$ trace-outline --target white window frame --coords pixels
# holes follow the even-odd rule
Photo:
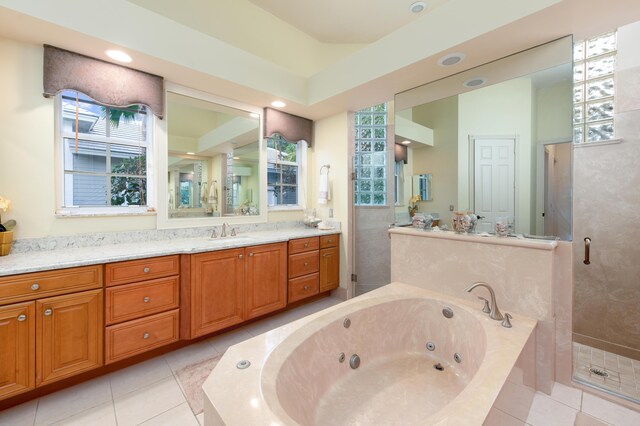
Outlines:
[[[155,192],[154,153],[154,130],[157,119],[147,107],[146,141],[142,143],[130,140],[83,133],[78,135],[83,139],[102,143],[124,145],[136,147],[143,146],[146,150],[147,205],[143,206],[134,205],[130,206],[65,206],[64,200],[65,194],[64,139],[75,139],[75,132],[65,132],[62,128],[63,112],[62,93],[58,93],[55,98],[54,104],[55,130],[55,164],[56,206],[55,216],[60,217],[116,216],[141,215],[155,215],[156,196]]]
[[[307,157],[308,145],[306,141],[302,140],[303,141],[293,142],[287,141],[287,142],[296,144],[296,162],[278,161],[279,164],[298,166],[297,196],[297,204],[285,205],[268,205],[268,182],[267,185],[267,192],[264,194],[267,201],[269,211],[297,211],[306,209],[306,194],[304,182],[307,176],[306,170],[307,166]],[[265,140],[265,158],[267,158],[266,165],[268,172],[268,164],[270,164],[267,157],[267,147],[268,143]]]

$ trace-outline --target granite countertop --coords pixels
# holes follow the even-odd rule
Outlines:
[[[189,254],[235,248],[287,241],[292,239],[341,233],[339,229],[326,230],[322,231],[314,228],[292,228],[276,230],[242,233],[237,236],[213,239],[206,237],[174,239],[125,243],[91,247],[69,248],[11,254],[0,258],[0,276],[5,276],[26,273],[114,262],[128,260],[176,254]]]

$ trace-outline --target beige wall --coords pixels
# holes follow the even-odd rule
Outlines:
[[[12,218],[19,222],[15,230],[15,238],[73,235],[94,232],[126,231],[156,228],[156,217],[152,215],[144,216],[82,218],[55,218],[56,201],[55,166],[54,100],[42,97],[42,78],[43,56],[42,47],[0,38],[0,56],[2,63],[0,70],[0,148],[0,194],[12,201],[12,209],[3,215],[3,221]],[[302,220],[302,211],[268,212],[268,221],[279,221]]]
[[[448,205],[458,206],[457,200],[458,186],[458,98],[454,96],[413,108],[413,120],[418,123],[434,130],[434,147],[427,146],[413,149],[413,167],[412,174],[432,173],[432,180],[433,200],[419,202],[419,211],[440,214],[441,224],[451,225],[452,216]]]

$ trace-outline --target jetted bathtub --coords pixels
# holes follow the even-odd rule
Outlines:
[[[514,315],[512,328],[505,328],[481,312],[481,303],[472,303],[400,283],[394,283],[289,324],[234,346],[227,351],[203,386],[205,393],[205,425],[252,425],[482,425],[509,374],[536,325],[534,320]]]

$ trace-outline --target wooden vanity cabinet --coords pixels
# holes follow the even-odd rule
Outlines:
[[[340,271],[339,234],[320,237],[320,247],[321,247],[319,260],[320,266],[319,287],[319,291],[322,292],[330,291],[339,287],[340,281]]]
[[[103,365],[103,290],[92,290],[84,292],[36,300],[36,385],[40,386],[96,368]]]
[[[35,302],[23,303],[0,307],[0,400],[17,394],[35,389]]]
[[[319,255],[320,241],[319,237],[310,237],[290,240],[288,244],[288,303],[296,302],[315,295],[319,293]]]
[[[105,296],[106,300],[105,307],[106,322],[105,335],[105,363],[110,364],[180,340],[180,255],[158,257],[112,263],[105,266]]]
[[[286,303],[286,243],[270,244],[191,255],[189,291],[190,305],[190,326],[187,333],[190,338],[203,336],[285,307]]]

